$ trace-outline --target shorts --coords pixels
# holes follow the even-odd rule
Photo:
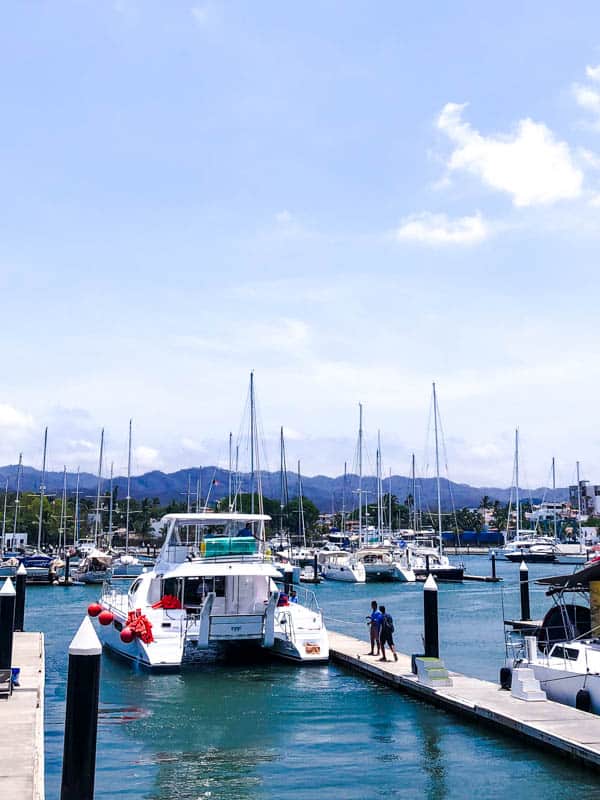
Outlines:
[[[382,633],[380,637],[380,643],[382,646],[387,644],[389,646],[394,646],[394,644],[393,637],[391,633]]]

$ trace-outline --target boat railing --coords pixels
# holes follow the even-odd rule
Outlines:
[[[320,608],[315,593],[311,590],[303,586],[295,585],[292,587],[296,593],[298,604],[316,613],[321,613]],[[276,583],[280,592],[284,592],[284,584],[276,580]]]

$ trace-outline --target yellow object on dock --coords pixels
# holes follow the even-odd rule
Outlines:
[[[410,656],[398,652],[398,661],[383,662],[366,654],[370,645],[355,638],[329,631],[329,639],[331,659],[381,682],[433,704],[484,722],[508,733],[516,733],[539,745],[560,755],[567,756],[600,771],[600,717],[583,711],[548,700],[541,702],[529,702],[516,698],[497,684],[449,671],[452,685],[434,688],[419,682],[416,675],[412,674]]]
[[[13,653],[13,665],[20,668],[19,686],[14,688],[11,696],[0,700],[0,773],[0,798],[12,798],[20,800],[44,800],[44,700],[45,666],[44,638],[42,633],[18,632],[14,634]]]

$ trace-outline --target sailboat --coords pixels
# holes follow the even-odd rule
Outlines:
[[[437,495],[437,522],[438,526],[437,547],[432,544],[417,543],[407,549],[413,564],[413,569],[417,577],[424,578],[431,574],[438,580],[445,581],[463,581],[464,566],[452,564],[443,552],[443,541],[439,455],[439,444],[438,423],[439,412],[435,381],[432,385],[433,392],[434,429],[435,437],[436,485]]]
[[[322,577],[329,580],[357,583],[364,583],[366,579],[365,565],[355,554],[340,550],[329,551],[321,549],[319,556]],[[362,525],[362,480],[363,436],[363,406],[359,404],[358,460],[359,464],[358,501],[359,543],[363,544]]]
[[[402,558],[404,554],[396,553],[391,541],[384,539],[383,522],[383,493],[381,459],[381,437],[378,431],[378,444],[376,456],[377,484],[377,542],[364,545],[356,552],[356,558],[364,565],[366,581],[384,581],[415,582],[416,576],[407,558]],[[391,513],[390,515],[390,531],[391,529]]]
[[[102,530],[102,509],[101,500],[104,439],[104,428],[101,433],[97,486],[96,506],[94,517],[94,536],[93,547],[87,551],[72,575],[74,583],[96,584],[101,583],[109,576],[109,572],[112,562],[112,556],[104,550],[100,549],[100,541]]]
[[[129,423],[128,450],[127,481],[126,512],[125,552],[113,560],[111,568],[111,577],[116,578],[132,578],[137,576],[142,573],[144,567],[141,561],[134,555],[129,552],[130,514],[131,488],[131,466],[132,444],[132,421],[130,418]],[[111,486],[111,508],[113,494]],[[109,528],[112,534],[112,524],[109,524]]]
[[[207,511],[167,514],[162,521],[167,528],[165,540],[153,569],[138,576],[127,591],[106,583],[99,603],[88,607],[89,614],[98,621],[98,633],[104,646],[122,656],[149,669],[177,669],[184,665],[199,665],[235,650],[238,660],[243,648],[260,648],[282,658],[301,663],[326,661],[330,655],[327,631],[313,592],[298,586],[296,601],[276,584],[280,577],[267,552],[265,526],[271,519],[262,512],[262,494],[257,442],[254,382],[251,374],[250,398],[251,513]],[[258,514],[253,509],[255,486],[258,490]]]
[[[515,431],[515,447],[514,466],[515,488],[515,507],[516,511],[515,530],[515,535],[512,540],[508,541],[508,529],[510,517],[507,521],[507,528],[504,547],[499,550],[498,555],[509,561],[519,563],[523,561],[531,563],[550,563],[556,561],[556,539],[542,535],[534,529],[523,529],[522,524],[519,479],[519,432],[518,427]]]

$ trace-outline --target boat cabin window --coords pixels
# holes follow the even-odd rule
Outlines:
[[[134,595],[138,589],[141,583],[141,578],[140,580],[139,578],[134,581],[129,590],[129,595]]]
[[[580,650],[573,648],[565,647],[561,645],[555,645],[551,654],[553,657],[562,658],[569,660],[577,660]]]
[[[202,605],[206,596],[210,592],[214,592],[217,597],[225,597],[225,576],[210,577],[205,576],[203,577],[185,577],[184,584],[183,605],[186,607]]]

